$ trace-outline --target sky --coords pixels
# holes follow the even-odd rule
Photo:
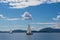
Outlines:
[[[15,29],[20,29],[25,30],[27,27],[29,23],[33,31],[34,30],[40,30],[42,28],[51,27],[56,28],[60,28],[60,24],[59,26],[60,22],[60,0],[0,0],[0,30],[4,30]]]

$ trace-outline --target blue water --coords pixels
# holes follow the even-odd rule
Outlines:
[[[35,33],[32,35],[26,35],[26,33],[15,33],[11,34],[7,33],[0,33],[0,40],[60,40],[60,33]]]

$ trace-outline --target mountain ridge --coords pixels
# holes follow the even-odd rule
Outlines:
[[[55,33],[60,32],[60,29],[53,28],[49,27],[46,28],[44,28],[38,31],[34,30],[32,30],[33,33],[37,33],[41,32],[46,33],[53,33],[57,32]],[[12,30],[12,33],[18,33],[27,32],[27,30],[23,30],[15,29],[17,30]],[[0,33],[10,33],[10,31],[0,31]]]

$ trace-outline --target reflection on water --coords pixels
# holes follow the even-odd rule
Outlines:
[[[21,39],[21,40],[32,40],[32,35],[26,35],[26,34],[23,34],[23,33],[21,34],[20,33],[13,33],[13,34],[10,34],[9,38],[10,40],[20,40]],[[23,34],[23,35],[22,34]]]
[[[13,40],[12,34],[10,34],[9,39],[12,40]]]
[[[32,35],[26,35],[26,33],[15,33],[11,34],[7,33],[0,33],[0,40],[60,40],[60,33],[35,33]]]
[[[27,35],[27,40],[31,40],[31,36],[33,35]]]

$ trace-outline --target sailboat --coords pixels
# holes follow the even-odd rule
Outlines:
[[[10,34],[12,34],[12,29],[10,29]]]
[[[32,35],[31,29],[29,24],[28,23],[27,33],[25,34],[29,35]]]

